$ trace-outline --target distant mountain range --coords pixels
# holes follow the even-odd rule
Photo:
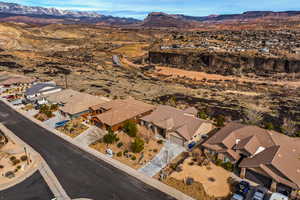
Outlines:
[[[95,17],[100,17],[102,16],[95,12],[88,12],[72,11],[62,10],[54,8],[53,8],[33,7],[20,5],[19,4],[11,3],[0,2],[0,12],[3,13],[13,14],[20,15],[44,15],[55,16],[78,17],[76,18],[85,17],[90,17],[97,18]]]
[[[240,21],[274,19],[285,19],[295,17],[295,16],[300,18],[300,11],[273,12],[271,11],[255,11],[245,12],[241,14],[213,15],[200,17],[174,14],[168,14],[160,12],[155,12],[149,13],[147,17],[143,21],[133,18],[127,18],[121,17],[123,13],[128,11],[117,11],[118,17],[111,16],[110,13],[116,13],[116,11],[112,12],[104,11],[100,14],[97,12],[86,12],[62,10],[54,8],[33,7],[20,5],[20,4],[0,2],[0,21],[5,22],[19,22],[37,24],[53,24],[57,23],[68,24],[85,24],[108,25],[128,25],[136,27],[141,27],[166,28],[170,27],[179,28],[189,28],[196,27],[202,24],[209,23],[215,23],[231,21]],[[137,12],[134,14],[140,14],[143,12]]]
[[[35,7],[25,6],[13,3],[0,2],[0,21],[5,22],[18,22],[38,24],[52,24],[57,23],[68,24],[72,24],[85,23],[90,24],[113,25],[120,25],[131,24],[139,22],[139,20],[132,18],[127,18],[108,16],[102,15],[95,12],[90,12],[72,11],[64,10],[53,8]]]

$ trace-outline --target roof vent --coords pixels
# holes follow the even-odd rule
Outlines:
[[[258,146],[258,148],[254,154],[253,156],[255,156],[255,155],[260,153],[265,150],[265,147],[260,146],[259,148]]]
[[[240,141],[240,139],[236,139],[236,142],[235,140],[236,146]]]

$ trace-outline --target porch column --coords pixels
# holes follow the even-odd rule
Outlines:
[[[272,180],[272,183],[270,189],[272,192],[276,192],[277,188],[277,182],[274,180]]]
[[[158,130],[156,126],[154,126],[154,130],[155,134],[158,134]]]
[[[240,177],[240,178],[244,179],[246,175],[246,168],[241,168]]]

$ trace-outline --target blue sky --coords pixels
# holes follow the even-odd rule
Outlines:
[[[117,16],[133,17],[143,19],[149,12],[156,11],[160,11],[175,14],[183,14],[197,16],[204,16],[212,14],[225,14],[240,13],[245,11],[266,10],[278,11],[295,10],[300,10],[300,0],[84,0],[13,0],[1,0],[3,1],[17,3],[30,6],[57,7],[56,8],[72,10],[95,11],[102,11],[102,13]]]

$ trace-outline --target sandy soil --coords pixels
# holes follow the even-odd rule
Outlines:
[[[204,72],[200,72],[184,70],[175,68],[165,67],[156,67],[156,73],[167,76],[171,76],[173,78],[183,78],[185,77],[199,81],[206,79],[207,80],[217,80],[221,81],[228,80],[234,80],[239,82],[260,83],[264,83],[268,82],[269,84],[280,85],[284,85],[292,87],[300,87],[300,81],[262,81],[254,79],[246,78],[239,78],[231,76],[224,76],[216,74],[209,74]]]
[[[223,197],[227,196],[230,192],[230,186],[227,182],[227,181],[230,176],[230,172],[226,171],[226,170],[211,163],[210,166],[211,169],[209,169],[205,166],[191,165],[187,164],[192,161],[192,158],[189,158],[184,161],[182,169],[184,169],[180,172],[172,172],[171,177],[176,179],[179,180],[183,180],[188,177],[191,177],[196,181],[202,184],[206,192],[209,196],[222,197]],[[215,179],[215,181],[210,181],[211,178]]]
[[[115,159],[135,169],[138,169],[148,162],[153,159],[155,155],[159,152],[163,145],[162,144],[158,144],[156,139],[155,138],[151,138],[147,144],[145,141],[144,150],[140,153],[134,153],[130,152],[130,145],[134,140],[134,138],[129,137],[126,133],[120,132],[119,134],[118,132],[119,141],[116,143],[111,145],[107,145],[101,142],[99,142],[89,145],[93,148],[105,154],[108,148],[112,150],[115,154],[113,157]],[[130,155],[135,156],[137,160],[133,160],[123,155],[124,150],[128,150]],[[122,142],[123,146],[119,148],[117,144],[121,142]],[[118,157],[116,154],[119,152],[122,152],[122,156]],[[143,153],[144,157],[140,160],[140,159]]]
[[[57,130],[73,138],[77,137],[79,135],[87,130],[88,130],[89,127],[83,124],[81,119],[76,119],[74,120],[73,120],[69,122],[68,123],[68,124],[63,127],[61,127],[57,128]],[[75,129],[71,132],[64,127],[69,126],[69,128],[73,127]],[[71,123],[72,123],[72,125],[67,125]]]
[[[20,160],[21,156],[24,156],[25,154],[23,147],[21,147],[9,141],[7,144],[0,149],[0,166],[3,168],[0,168],[0,174],[1,172],[0,180],[0,184],[4,184],[9,182],[17,178],[26,172],[31,166],[31,164],[27,165],[27,161],[22,161]],[[15,176],[12,180],[3,176],[7,171],[11,171],[14,172]],[[13,156],[17,159],[21,161],[17,164],[15,166],[9,159]]]

